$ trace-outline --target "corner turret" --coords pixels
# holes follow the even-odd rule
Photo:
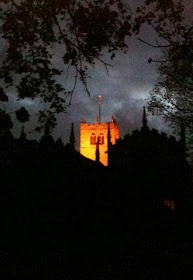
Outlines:
[[[73,124],[72,122],[71,127],[70,141],[70,145],[74,150],[75,148],[75,144],[76,140],[75,142],[74,128]]]
[[[100,156],[99,143],[99,137],[98,137],[96,145],[96,162],[100,162]]]

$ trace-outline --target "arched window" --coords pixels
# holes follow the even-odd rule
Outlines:
[[[90,143],[91,145],[95,145],[96,143],[96,134],[94,133],[92,133],[90,137]]]
[[[99,144],[104,144],[104,135],[105,134],[101,133],[99,135]]]

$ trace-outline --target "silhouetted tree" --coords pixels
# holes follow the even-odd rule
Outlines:
[[[2,88],[0,88],[0,136],[4,136],[13,126],[13,123],[11,118],[11,114],[15,114],[18,121],[22,123],[24,123],[28,121],[29,119],[29,114],[25,108],[23,107],[22,107],[19,109],[12,112],[8,112],[6,109],[6,105],[5,105],[8,101],[8,97],[4,92]]]
[[[192,23],[187,18],[185,12],[184,1],[147,0],[143,6],[137,8],[137,12],[138,14],[135,19],[135,24],[133,28],[134,34],[139,34],[141,28],[144,24],[148,24],[157,35],[157,39],[155,43],[149,42],[141,38],[139,40],[153,48],[159,48],[161,52],[160,58],[156,59],[151,57],[149,59],[149,63],[154,62],[158,63],[159,80],[151,92],[151,96],[149,102],[149,108],[151,112],[163,114],[166,118],[179,126],[183,122],[186,127],[192,130],[193,118],[193,66],[193,32]]]
[[[42,0],[26,0],[22,1],[18,0],[4,0],[0,9],[1,35],[9,43],[5,54],[0,73],[0,77],[4,82],[6,86],[16,86],[19,99],[28,97],[33,99],[40,97],[47,105],[47,110],[43,113],[49,117],[64,111],[68,103],[66,103],[67,97],[71,101],[78,79],[81,80],[88,94],[87,80],[88,76],[87,71],[89,66],[94,66],[96,60],[100,61],[106,68],[108,65],[102,58],[102,52],[105,48],[111,55],[112,59],[117,50],[126,49],[125,36],[130,34],[130,16],[128,15],[125,7],[121,0],[90,0],[86,1],[72,0],[50,0],[46,1]],[[72,90],[68,91],[56,80],[62,74],[62,70],[53,63],[56,53],[58,57],[57,47],[61,48],[61,62],[66,66],[67,77],[69,66],[75,69],[74,82]],[[46,117],[42,119],[42,112],[40,112],[40,122],[46,122]],[[6,97],[1,86],[2,98]]]

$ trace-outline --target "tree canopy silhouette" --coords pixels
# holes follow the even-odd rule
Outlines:
[[[89,90],[87,86],[88,70],[90,66],[94,66],[96,60],[100,61],[106,68],[108,64],[102,59],[102,52],[105,48],[112,58],[117,50],[125,50],[127,46],[125,42],[126,35],[130,35],[131,26],[130,21],[131,18],[125,6],[121,0],[89,0],[85,1],[75,0],[32,0],[2,0],[0,10],[1,34],[2,38],[8,42],[5,54],[1,62],[0,77],[3,83],[0,89],[1,97],[2,101],[6,101],[6,93],[5,89],[10,86],[15,86],[19,99],[28,98],[34,99],[39,98],[46,103],[46,112],[40,112],[40,122],[45,123],[48,117],[52,119],[53,127],[55,124],[55,114],[65,111],[66,107],[71,101],[72,95],[75,89],[78,79],[82,82],[87,93],[89,94]],[[60,56],[63,67],[67,73],[69,67],[74,68],[74,84],[72,90],[66,90],[56,79],[64,72],[53,63],[56,55]],[[61,50],[60,53],[56,53],[59,46]]]
[[[192,21],[188,20],[185,11],[184,1],[147,0],[143,6],[137,8],[137,12],[138,14],[135,19],[135,23],[133,30],[135,34],[139,34],[141,28],[144,24],[148,24],[157,34],[157,38],[154,43],[144,40],[140,38],[141,41],[153,48],[159,48],[161,51],[160,59],[156,59],[152,57],[149,58],[149,63],[156,62],[158,65],[159,78],[151,93],[151,96],[149,102],[149,108],[151,112],[161,113],[165,115],[166,119],[178,124],[183,122],[186,127],[192,130],[193,116],[193,53],[193,30]]]
[[[118,50],[126,51],[127,47],[125,40],[126,36],[139,34],[142,26],[147,23],[157,35],[156,43],[148,42],[140,38],[142,42],[154,48],[158,48],[163,52],[159,59],[149,57],[149,62],[159,62],[158,70],[160,77],[152,92],[149,104],[149,109],[164,114],[166,118],[176,123],[183,121],[186,127],[192,128],[193,116],[192,105],[193,101],[192,94],[193,87],[192,62],[193,29],[191,24],[184,15],[183,1],[145,0],[143,5],[138,7],[133,21],[128,8],[121,0],[89,0],[85,1],[75,0],[46,0],[3,0],[0,8],[1,36],[8,43],[1,62],[0,75],[1,82],[0,93],[0,101],[4,103],[8,101],[6,91],[11,85],[16,87],[19,100],[27,97],[33,99],[39,98],[46,104],[45,109],[39,111],[39,121],[43,124],[49,121],[53,128],[56,124],[56,114],[63,112],[70,103],[79,79],[83,84],[86,92],[90,95],[87,83],[89,67],[93,67],[98,60],[107,68],[108,64],[103,57],[104,49],[113,58]],[[74,69],[74,81],[71,90],[65,88],[59,81],[59,76],[65,71],[67,77],[70,68]],[[56,56],[60,57],[60,67],[54,62]]]

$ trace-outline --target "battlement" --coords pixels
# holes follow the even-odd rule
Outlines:
[[[177,137],[169,135],[164,132],[161,132],[156,129],[152,128],[154,129],[149,129],[144,132],[148,134],[146,135],[151,135],[157,137],[161,137],[164,141],[164,138],[167,142],[167,140],[174,143],[179,143],[182,141],[175,138]],[[143,129],[135,129],[135,131],[134,129],[130,135],[129,133],[124,136],[124,141],[125,141],[129,140],[132,136],[136,137],[142,133]],[[116,142],[119,143],[123,140],[119,139],[120,140]]]
[[[162,139],[166,139],[176,142],[181,142],[179,141],[173,136],[169,135],[164,132],[161,132],[156,129],[152,128],[154,129],[151,129],[145,130],[145,133],[159,136],[160,137],[161,135]],[[139,134],[142,130],[143,132],[143,127],[141,130],[137,129],[132,132],[131,137],[132,135],[136,135]],[[125,139],[131,136],[128,134],[123,138]]]
[[[95,126],[103,127],[104,125],[104,127],[108,126],[108,123],[104,122],[100,123],[99,122],[93,123],[81,122],[81,126],[84,127],[97,127]]]

